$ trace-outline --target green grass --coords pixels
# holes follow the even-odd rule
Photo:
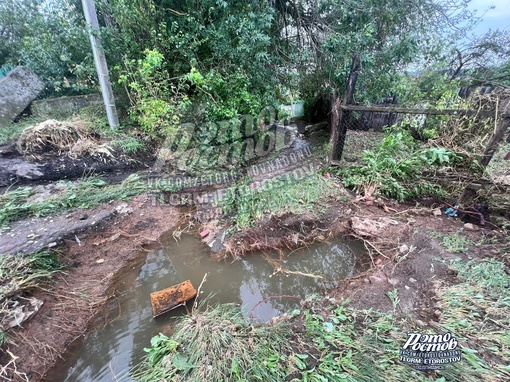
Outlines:
[[[120,184],[108,185],[105,181],[95,177],[88,177],[73,183],[69,182],[67,187],[61,192],[51,196],[43,201],[37,202],[32,202],[28,199],[33,193],[33,188],[29,187],[22,187],[4,194],[0,196],[0,229],[4,230],[9,228],[9,223],[25,218],[34,216],[38,217],[60,212],[74,208],[90,208],[113,200],[124,199],[142,193],[147,189],[146,184],[135,175],[132,175]]]
[[[466,237],[462,235],[462,230],[460,230],[455,233],[450,234],[442,236],[443,234],[438,233],[433,235],[433,237],[441,238],[443,246],[450,252],[455,253],[466,253],[473,244],[473,242]]]
[[[324,209],[324,200],[329,197],[338,197],[342,191],[333,181],[314,173],[298,181],[284,177],[272,179],[266,186],[259,189],[249,188],[250,180],[242,184],[237,184],[228,189],[227,195],[220,205],[226,214],[233,214],[231,221],[240,229],[253,225],[256,221],[269,214],[280,215],[286,213],[303,214],[308,212],[319,213]]]
[[[171,381],[268,381],[283,380],[287,372],[287,365],[292,362],[282,355],[289,352],[290,347],[287,340],[290,330],[287,324],[275,325],[271,327],[255,326],[242,316],[241,309],[233,304],[209,307],[204,311],[184,318],[180,320],[171,339],[161,334],[151,340],[152,347],[147,349],[148,355],[143,362],[134,372],[132,376],[135,380],[151,382],[164,380]]]

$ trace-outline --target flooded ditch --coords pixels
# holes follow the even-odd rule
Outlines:
[[[208,273],[207,280],[202,287],[201,300],[207,298],[210,303],[237,303],[241,305],[245,314],[261,321],[266,321],[289,310],[298,308],[300,299],[312,293],[319,293],[335,286],[335,282],[355,273],[356,254],[362,252],[362,246],[339,239],[288,252],[281,258],[275,254],[269,256],[256,253],[234,262],[219,262],[211,259],[207,247],[192,235],[183,235],[178,242],[170,235],[162,239],[162,246],[149,253],[144,263],[137,267],[120,280],[116,288],[116,307],[109,315],[108,323],[87,336],[82,343],[65,355],[66,362],[49,374],[52,381],[80,382],[93,381],[130,381],[128,370],[138,363],[144,354],[143,348],[150,346],[150,338],[160,332],[171,333],[174,317],[186,314],[186,309],[181,307],[153,320],[149,294],[189,279],[197,289],[205,274]],[[271,296],[294,296],[297,298],[283,297],[266,299]]]

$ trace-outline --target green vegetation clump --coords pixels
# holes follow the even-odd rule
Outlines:
[[[224,213],[233,215],[231,220],[239,230],[250,226],[263,217],[272,214],[277,216],[286,213],[302,214],[309,212],[319,214],[324,203],[328,197],[337,197],[340,193],[339,187],[331,180],[312,172],[299,181],[286,176],[274,178],[258,188],[251,184],[251,180],[247,179],[242,183],[237,184],[229,188],[225,198],[221,201],[221,206]]]
[[[330,170],[341,177],[344,186],[349,187],[366,197],[375,197],[382,195],[402,201],[423,194],[431,194],[439,196],[445,196],[446,192],[437,184],[422,179],[423,172],[438,166],[450,164],[455,160],[456,154],[444,148],[420,148],[413,139],[409,131],[393,127],[386,131],[385,137],[374,150],[364,150],[362,157],[362,165],[339,167]]]
[[[291,350],[287,338],[291,333],[288,324],[278,324],[270,327],[254,325],[243,316],[240,308],[232,304],[227,304],[214,307],[208,307],[205,311],[188,316],[180,320],[171,339],[161,333],[151,340],[152,347],[144,350],[149,354],[133,374],[134,380],[150,382],[161,380],[184,381],[269,381],[284,380],[287,372],[285,365],[289,362],[284,355]]]

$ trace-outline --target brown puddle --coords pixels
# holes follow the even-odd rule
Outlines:
[[[334,239],[329,242],[304,248],[287,253],[280,266],[291,273],[275,273],[274,262],[270,262],[258,252],[232,263],[212,261],[206,247],[195,237],[184,234],[178,243],[170,236],[163,238],[161,248],[149,253],[144,264],[125,276],[117,287],[118,305],[114,312],[109,315],[113,318],[101,329],[88,335],[81,345],[65,355],[66,360],[59,368],[48,373],[51,381],[82,382],[131,381],[128,370],[138,363],[145,353],[142,348],[150,346],[150,339],[161,331],[168,332],[175,321],[171,318],[187,313],[185,308],[179,308],[154,319],[151,304],[150,294],[189,279],[197,289],[207,272],[207,280],[202,287],[200,297],[208,297],[210,303],[239,303],[246,314],[264,322],[285,312],[299,307],[299,298],[272,298],[264,302],[269,296],[294,296],[303,298],[307,295],[321,292],[334,286],[336,282],[355,273],[356,253],[362,252],[362,248],[354,243],[347,244],[344,239]],[[322,279],[311,277],[320,275]]]

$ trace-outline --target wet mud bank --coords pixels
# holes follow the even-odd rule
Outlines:
[[[82,337],[112,296],[114,282],[125,274],[126,270],[135,266],[145,259],[147,246],[158,241],[159,237],[176,226],[181,218],[180,212],[175,209],[155,207],[151,205],[151,199],[146,196],[141,196],[133,199],[125,213],[118,213],[96,225],[63,239],[63,244],[60,248],[62,261],[66,268],[61,272],[57,273],[52,284],[48,285],[46,290],[35,291],[34,297],[44,302],[35,316],[21,327],[9,331],[13,345],[2,350],[2,364],[7,365],[10,359],[9,352],[17,357],[15,361],[16,370],[12,370],[10,380],[21,380],[39,381],[53,367],[61,361],[60,357],[66,349]]]

